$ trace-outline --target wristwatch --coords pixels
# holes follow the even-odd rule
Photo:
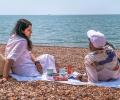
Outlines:
[[[39,61],[35,61],[35,65],[40,64],[40,62]]]

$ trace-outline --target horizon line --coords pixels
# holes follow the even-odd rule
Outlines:
[[[120,14],[0,14],[0,16],[2,16],[6,15],[7,17],[7,15],[14,16],[18,16],[16,15],[21,16],[31,16],[29,15],[35,16],[33,15],[38,16],[47,16],[45,15],[52,16],[57,16],[62,15],[60,16],[69,15],[120,15]]]

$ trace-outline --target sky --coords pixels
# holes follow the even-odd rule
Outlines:
[[[56,15],[73,15],[96,14],[120,14],[120,0],[0,0],[0,15],[49,15],[47,14]]]

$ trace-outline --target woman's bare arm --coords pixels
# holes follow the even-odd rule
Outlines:
[[[8,80],[9,72],[14,62],[12,59],[7,59],[6,58],[5,63],[3,70],[3,77],[0,81],[0,83],[4,82]]]
[[[38,71],[42,74],[43,72],[42,71],[42,67],[39,61],[36,61],[36,59],[35,55],[31,52],[30,51],[31,58],[33,62],[34,62],[36,66]]]
[[[35,63],[36,59],[35,55],[31,52],[33,51],[28,52],[30,53],[32,61]]]
[[[7,59],[6,58],[4,67],[3,72],[3,78],[6,78],[7,80],[9,73],[10,69],[12,66],[14,62],[12,59]]]

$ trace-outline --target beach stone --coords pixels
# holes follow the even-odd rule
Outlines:
[[[3,84],[0,84],[0,100],[120,100],[120,89],[112,88],[101,87],[93,86],[76,86],[58,83],[56,82],[34,81],[36,82],[18,82],[15,80],[11,78],[10,77],[9,81]],[[81,73],[83,73],[85,72],[84,63],[84,56],[88,53],[88,49],[80,48],[72,48],[54,47],[56,48],[50,47],[45,47],[35,46],[33,49],[33,50],[37,57],[38,56],[45,53],[53,54],[55,56],[56,60],[56,61],[61,67],[66,66],[70,64],[73,66],[74,66],[75,70]],[[4,53],[3,51],[5,47],[5,45],[0,45],[0,53]],[[117,54],[120,58],[120,50],[117,50]]]

